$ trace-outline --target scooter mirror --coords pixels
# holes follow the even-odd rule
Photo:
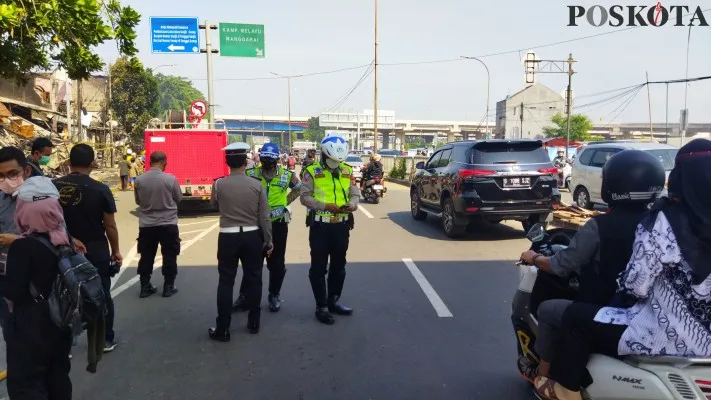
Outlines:
[[[535,243],[540,241],[544,239],[546,231],[543,225],[539,223],[537,223],[531,227],[527,234],[527,238],[532,242]]]

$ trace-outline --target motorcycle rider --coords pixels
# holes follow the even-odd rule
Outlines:
[[[269,271],[269,289],[268,302],[270,311],[278,312],[281,307],[280,292],[286,271],[285,262],[285,256],[288,233],[288,224],[290,220],[290,213],[286,207],[299,197],[301,183],[296,174],[277,164],[279,150],[277,145],[273,143],[266,143],[260,150],[261,167],[246,170],[246,175],[254,178],[260,181],[265,191],[270,208],[272,227],[272,241],[274,246],[272,254],[267,260],[267,267]],[[237,311],[247,311],[247,280],[243,274],[239,296],[232,308]]]
[[[361,182],[361,190],[365,189],[365,183],[369,180],[375,178],[383,178],[383,165],[381,161],[381,155],[377,154],[372,154],[370,157],[370,161],[364,168],[362,177]]]
[[[557,168],[561,169],[565,167],[569,162],[568,158],[565,155],[565,150],[561,149],[560,148],[557,152],[557,157],[555,157],[553,161],[553,165]]]
[[[527,370],[526,377],[532,381],[537,376],[547,377],[555,348],[560,339],[560,327],[564,312],[573,301],[589,303],[605,306],[613,297],[617,287],[616,279],[631,257],[636,228],[648,209],[648,205],[656,199],[663,189],[666,178],[664,169],[658,159],[649,153],[637,150],[626,150],[615,155],[604,165],[601,193],[603,199],[611,209],[608,213],[592,217],[578,231],[568,247],[551,257],[546,257],[531,250],[521,253],[521,260],[549,274],[565,277],[574,273],[578,275],[579,289],[574,299],[563,299],[547,295],[548,300],[541,303],[537,311],[539,330],[534,349],[540,358],[538,370],[523,357],[518,360],[523,370]]]

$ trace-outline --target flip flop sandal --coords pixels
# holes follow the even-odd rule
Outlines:
[[[538,395],[542,400],[560,400],[557,396],[554,389],[556,382],[551,379],[543,377],[537,377],[534,382],[535,388]]]

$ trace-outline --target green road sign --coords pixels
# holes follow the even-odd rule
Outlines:
[[[219,23],[220,41],[220,52],[221,56],[236,57],[265,58],[265,50],[264,25],[229,23]]]

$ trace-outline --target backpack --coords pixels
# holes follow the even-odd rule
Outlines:
[[[55,246],[46,237],[33,235],[33,239],[37,240],[51,250],[58,258],[58,266],[59,274],[52,286],[50,294],[45,298],[38,290],[33,283],[30,283],[30,292],[34,298],[46,301],[49,307],[50,318],[59,328],[71,331],[74,337],[82,332],[84,325],[104,317],[106,298],[98,271],[86,258],[83,254],[77,252],[73,246]]]

